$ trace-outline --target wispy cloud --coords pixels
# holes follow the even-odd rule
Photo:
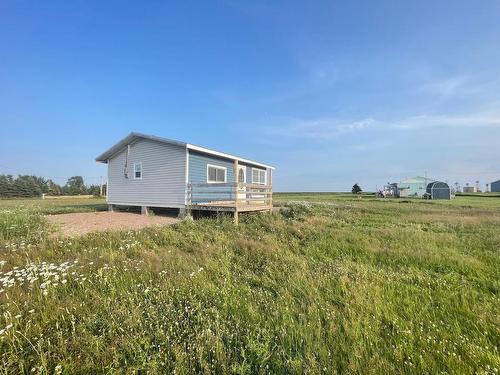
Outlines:
[[[306,138],[321,141],[326,141],[334,139],[349,133],[370,131],[375,130],[390,130],[399,131],[416,129],[447,128],[500,128],[500,114],[492,113],[476,113],[478,114],[455,115],[424,115],[412,116],[389,121],[379,120],[369,117],[359,120],[345,121],[335,118],[327,118],[304,120],[289,120],[284,126],[267,126],[268,132],[272,134],[285,137]]]
[[[420,86],[419,91],[425,94],[428,94],[443,98],[460,97],[464,97],[474,95],[489,95],[493,94],[495,95],[500,84],[500,80],[494,79],[490,76],[485,77],[469,75],[460,75],[426,82]]]
[[[424,115],[411,117],[387,124],[392,128],[401,129],[437,128],[440,127],[467,128],[500,127],[500,114],[472,114],[460,116],[442,115]]]
[[[292,137],[304,137],[319,140],[330,140],[344,134],[368,129],[374,126],[377,122],[373,118],[368,118],[356,121],[344,122],[334,118],[322,118],[324,119],[306,120],[293,120],[283,127],[268,127],[269,131],[275,134]]]
[[[420,90],[423,92],[440,96],[447,97],[462,93],[470,90],[471,79],[466,76],[458,76],[426,83],[421,86]]]

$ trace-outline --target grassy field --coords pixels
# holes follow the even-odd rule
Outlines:
[[[500,339],[500,197],[459,197],[450,202],[358,198],[348,194],[299,194],[275,194],[276,204],[287,207],[278,213],[243,217],[239,227],[224,219],[187,220],[177,225],[134,232],[92,234],[72,239],[54,238],[41,214],[102,209],[103,201],[74,202],[32,201],[0,201],[0,373],[206,373],[246,373],[465,374],[497,374],[500,369],[499,345]]]
[[[43,200],[39,198],[33,199],[0,199],[0,209],[5,210],[13,209],[46,214],[72,213],[75,212],[85,212],[102,211],[108,209],[104,198],[64,198],[47,199]]]
[[[447,207],[454,206],[464,208],[480,208],[497,210],[500,209],[500,194],[496,193],[477,193],[457,196],[454,200],[438,200],[434,201],[428,200],[424,200],[417,198],[390,198],[384,199],[376,198],[375,194],[370,193],[359,195],[354,195],[350,193],[302,193],[275,193],[273,197],[276,202],[280,203],[292,201],[315,202],[329,202],[333,201],[337,202],[341,201],[348,202],[365,202],[369,201],[384,204],[389,202],[401,204],[438,205],[442,205]]]

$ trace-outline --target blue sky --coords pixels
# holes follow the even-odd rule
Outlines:
[[[184,2],[63,1],[0,1],[0,172],[49,176],[62,183],[71,175],[83,175],[88,182],[97,182],[105,173],[105,166],[94,163],[95,157],[132,130],[182,140],[276,165],[275,190],[298,191],[348,190],[357,181],[366,190],[410,176],[424,174],[451,182],[489,182],[500,178],[500,1],[344,1],[327,2],[261,1]]]

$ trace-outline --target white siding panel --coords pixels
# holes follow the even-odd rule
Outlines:
[[[113,204],[157,206],[166,207],[180,207],[185,205],[186,177],[186,147],[166,144],[148,140],[141,140],[130,145],[129,163],[129,178],[125,178],[124,172],[126,157],[126,148],[109,160],[108,165],[108,203]],[[133,164],[142,162],[142,179],[134,181],[133,170]]]

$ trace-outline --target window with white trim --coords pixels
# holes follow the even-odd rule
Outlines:
[[[224,167],[212,165],[207,165],[207,183],[226,183],[227,171],[228,170]]]
[[[142,179],[142,163],[134,163],[134,179]]]
[[[259,169],[255,168],[252,168],[252,183],[254,184],[258,184],[265,185],[266,183],[266,171],[264,170]]]

